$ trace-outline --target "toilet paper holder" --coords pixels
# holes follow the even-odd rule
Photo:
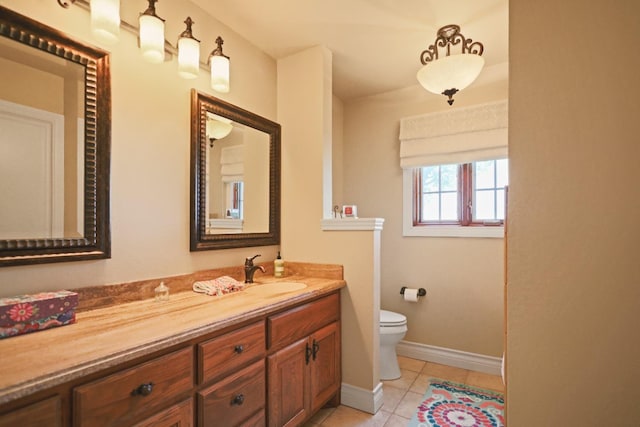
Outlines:
[[[426,290],[423,288],[419,288],[418,291],[418,296],[421,297],[426,296]],[[408,289],[408,287],[407,286],[403,286],[400,291],[400,295],[404,295],[406,289]]]

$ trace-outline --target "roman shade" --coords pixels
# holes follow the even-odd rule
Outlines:
[[[507,158],[508,152],[508,106],[507,101],[502,101],[453,110],[403,118],[400,123],[400,165],[404,169],[443,164],[455,164],[492,159]]]
[[[244,169],[244,147],[241,145],[221,148],[221,173],[223,182],[232,182],[243,181]]]

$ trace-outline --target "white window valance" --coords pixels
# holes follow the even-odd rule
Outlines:
[[[506,158],[508,153],[508,114],[507,101],[496,102],[453,110],[403,118],[400,123],[400,159],[401,167],[405,169],[440,164],[465,163],[491,159]]]

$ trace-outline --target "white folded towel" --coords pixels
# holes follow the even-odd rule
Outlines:
[[[215,279],[204,281],[195,282],[193,285],[193,291],[199,293],[204,293],[208,295],[213,295],[218,296],[242,290],[244,289],[245,285],[229,276],[222,276]]]

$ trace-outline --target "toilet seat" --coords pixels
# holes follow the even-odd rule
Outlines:
[[[380,310],[380,327],[394,327],[403,326],[407,324],[407,320],[405,316],[401,314],[385,310]]]

